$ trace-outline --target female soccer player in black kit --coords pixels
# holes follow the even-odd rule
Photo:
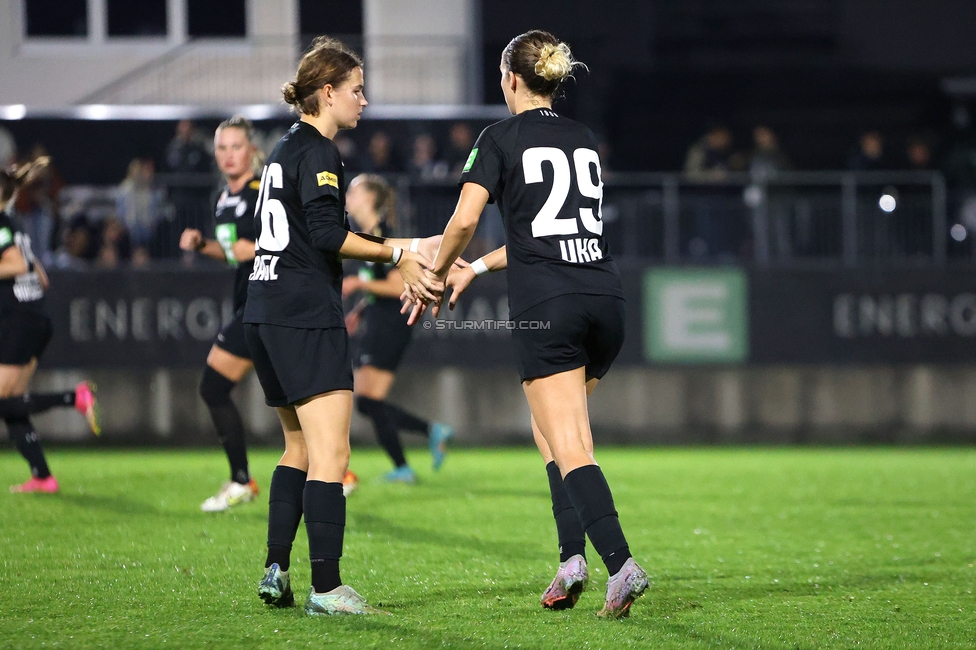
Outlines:
[[[602,617],[623,617],[648,585],[647,575],[631,556],[608,485],[593,455],[593,442],[587,414],[587,398],[617,356],[624,338],[624,303],[619,273],[609,254],[601,220],[602,182],[596,138],[586,127],[556,114],[550,107],[562,81],[571,75],[575,63],[568,47],[546,32],[530,31],[512,40],[501,55],[501,86],[513,117],[486,128],[475,145],[460,177],[461,193],[457,208],[446,229],[432,275],[454,287],[455,297],[480,273],[508,268],[510,319],[517,323],[512,336],[523,386],[530,407],[534,437],[547,466],[561,554],[559,572],[541,599],[545,608],[573,608],[588,579],[584,551],[587,535],[607,566],[609,579]],[[506,226],[507,246],[451,273],[451,264],[470,241],[485,204],[497,200]],[[548,329],[530,329],[538,321],[549,323]]]
[[[30,420],[30,415],[58,406],[73,407],[85,416],[94,434],[100,433],[97,405],[89,382],[80,382],[73,391],[57,393],[27,393],[28,388],[40,358],[52,337],[52,324],[44,309],[44,294],[49,285],[46,273],[32,253],[30,237],[20,229],[6,211],[20,186],[29,182],[48,162],[45,157],[23,166],[0,171],[0,416],[5,421],[10,437],[30,466],[32,478],[23,484],[11,486],[11,492],[30,492],[55,493],[59,490],[58,482],[49,470],[41,445]]]
[[[304,608],[309,615],[375,613],[355,591],[341,582],[339,567],[346,516],[342,482],[349,460],[349,430],[353,399],[353,379],[341,299],[341,263],[338,256],[397,265],[406,287],[432,300],[431,288],[443,290],[443,286],[426,278],[423,256],[406,250],[411,240],[388,240],[349,232],[344,212],[346,183],[340,154],[332,140],[340,129],[355,128],[365,105],[362,63],[358,56],[334,39],[317,38],[299,63],[296,79],[283,87],[284,100],[297,108],[300,118],[274,148],[263,171],[256,217],[256,247],[244,317],[246,340],[268,404],[276,408],[285,435],[285,451],[271,479],[267,568],[258,590],[264,602],[285,607],[294,601],[289,578],[290,551],[300,519],[304,514],[312,573],[312,587]],[[430,238],[421,249],[430,255],[440,238]]]
[[[401,313],[400,297],[404,287],[398,271],[384,264],[365,262],[356,276],[347,276],[343,281],[343,296],[349,296],[361,290],[367,294],[346,317],[346,324],[354,344],[354,389],[356,409],[372,421],[378,441],[394,463],[394,469],[383,476],[388,482],[415,483],[416,475],[407,462],[397,429],[403,429],[428,437],[433,469],[438,470],[444,462],[447,441],[455,435],[453,429],[444,423],[431,423],[385,401],[395,379],[395,372],[410,342],[412,330]],[[349,215],[360,231],[383,237],[391,236],[395,206],[395,191],[382,177],[374,174],[361,174],[351,181],[346,193],[346,204]]]
[[[235,116],[217,126],[214,140],[215,158],[226,183],[220,192],[215,207],[215,239],[206,239],[198,229],[186,229],[181,235],[180,246],[183,250],[195,251],[236,268],[233,300],[234,318],[218,335],[207,358],[207,365],[200,384],[200,394],[208,408],[230,465],[231,480],[223,484],[219,492],[202,503],[201,509],[206,512],[224,511],[233,506],[250,501],[258,494],[258,487],[249,472],[243,423],[239,412],[230,397],[232,389],[253,367],[244,337],[243,314],[251,263],[254,258],[254,214],[260,182],[254,177],[253,166],[256,150],[253,140],[253,125],[246,118]]]

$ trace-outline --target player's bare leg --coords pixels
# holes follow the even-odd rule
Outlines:
[[[316,396],[298,404],[295,409],[303,431],[308,453],[308,476],[304,496],[304,518],[309,541],[310,562],[312,570],[312,587],[304,609],[308,615],[375,613],[379,611],[368,606],[363,598],[350,587],[342,584],[339,568],[346,520],[346,503],[342,488],[342,481],[347,471],[350,455],[349,432],[353,400],[353,391],[338,390]]]
[[[586,381],[584,367],[522,382],[536,429],[546,446],[539,445],[543,458],[547,459],[546,447],[558,468],[563,487],[579,518],[580,524],[601,556],[611,577],[608,587],[607,601],[600,615],[612,617],[626,616],[632,603],[647,587],[647,575],[633,561],[613,503],[612,495],[601,470],[594,460],[592,437],[588,419],[587,398],[595,385]],[[566,599],[552,601],[567,604]]]

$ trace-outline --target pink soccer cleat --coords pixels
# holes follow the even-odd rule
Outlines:
[[[22,484],[10,486],[11,493],[47,493],[52,494],[58,492],[59,486],[57,481],[54,476],[49,476],[42,479],[33,477],[26,482]]]
[[[96,436],[101,433],[100,414],[98,404],[94,394],[96,388],[94,384],[88,381],[83,381],[78,384],[75,389],[75,403],[74,408],[85,417],[92,431]]]
[[[542,596],[541,601],[544,608],[549,609],[560,610],[573,608],[577,602],[581,593],[586,589],[589,577],[585,558],[581,555],[577,554],[560,564],[556,575],[552,582]]]
[[[605,606],[596,616],[615,619],[629,617],[630,607],[636,599],[640,597],[649,586],[649,580],[645,571],[630,557],[619,572],[609,578],[607,589]]]

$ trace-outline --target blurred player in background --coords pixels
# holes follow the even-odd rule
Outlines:
[[[350,460],[349,431],[353,400],[353,377],[341,296],[342,271],[340,257],[395,264],[409,290],[433,301],[432,288],[444,288],[425,277],[426,260],[420,254],[403,250],[411,245],[411,240],[392,240],[349,232],[345,211],[345,180],[342,159],[333,141],[339,130],[355,128],[366,105],[361,59],[338,40],[322,37],[316,39],[300,61],[295,80],[283,86],[284,98],[301,116],[274,148],[263,171],[256,222],[256,255],[249,283],[244,319],[246,340],[268,405],[276,408],[285,436],[285,450],[273,475],[270,491],[266,571],[257,591],[266,604],[289,607],[294,601],[289,575],[290,553],[299,522],[304,517],[308,540],[312,586],[304,607],[308,615],[378,613],[354,589],[342,583],[339,569],[346,519],[346,501],[341,484]],[[427,256],[440,239],[425,240]]]
[[[32,252],[30,237],[22,231],[8,213],[8,208],[20,187],[34,179],[48,165],[48,157],[42,157],[24,165],[0,171],[0,415],[6,423],[9,436],[30,466],[32,478],[23,484],[11,486],[11,492],[31,492],[56,493],[60,487],[51,472],[29,416],[56,407],[73,407],[85,416],[95,435],[101,432],[97,407],[91,383],[81,381],[73,391],[49,393],[29,393],[28,388],[41,357],[52,336],[52,323],[45,310],[44,294],[49,286],[48,276]]]
[[[254,165],[257,150],[252,123],[244,117],[236,116],[217,126],[214,139],[214,151],[217,164],[226,181],[219,193],[214,210],[215,239],[206,239],[200,230],[187,228],[181,235],[180,246],[183,250],[197,252],[236,268],[233,297],[234,319],[220,331],[210,351],[199,389],[200,394],[207,406],[230,465],[231,480],[224,483],[217,494],[206,499],[200,507],[204,512],[219,512],[252,500],[258,493],[258,486],[249,473],[244,426],[238,409],[231,399],[231,391],[253,367],[244,337],[242,317],[247,293],[247,282],[255,252],[254,215],[260,182],[255,178]]]
[[[243,332],[243,315],[247,292],[247,283],[255,253],[255,233],[254,216],[260,182],[255,177],[255,169],[260,153],[256,145],[253,125],[244,117],[236,116],[221,123],[215,132],[214,149],[217,164],[226,181],[217,198],[214,215],[214,239],[206,239],[198,229],[186,229],[181,236],[180,246],[183,250],[196,251],[236,268],[233,299],[234,319],[219,333],[207,359],[207,365],[200,384],[200,394],[208,408],[230,465],[231,479],[223,484],[219,492],[202,503],[201,509],[206,512],[224,511],[233,506],[251,501],[258,493],[258,486],[249,473],[244,427],[240,413],[230,396],[232,390],[253,367]],[[343,483],[348,494],[355,486],[355,475],[349,473]]]
[[[440,469],[445,457],[446,444],[454,435],[453,429],[446,424],[429,422],[385,401],[395,379],[395,373],[410,342],[412,330],[401,313],[400,296],[405,288],[399,272],[389,264],[366,262],[360,266],[358,275],[344,277],[342,288],[344,298],[362,290],[366,295],[346,317],[347,330],[353,336],[354,391],[357,410],[372,421],[378,441],[394,463],[394,469],[383,477],[390,482],[415,483],[416,475],[407,462],[398,430],[402,429],[427,437],[434,471]],[[382,238],[391,237],[395,219],[395,190],[380,175],[362,174],[352,180],[346,192],[346,208],[359,230]]]
[[[461,173],[461,195],[435,260],[433,276],[455,288],[455,298],[478,274],[507,267],[510,319],[516,322],[513,339],[520,374],[532,416],[533,435],[547,467],[560,548],[560,564],[556,577],[542,596],[543,607],[555,609],[573,608],[588,579],[584,550],[587,535],[608,568],[609,579],[602,617],[627,617],[631,603],[648,587],[647,575],[631,556],[606,479],[593,457],[593,441],[587,413],[587,398],[620,351],[624,336],[624,302],[620,277],[603,236],[601,170],[596,138],[588,128],[556,114],[551,107],[560,85],[577,67],[568,46],[544,31],[531,31],[514,38],[503,51],[500,68],[502,89],[513,117],[486,128],[476,143]],[[506,227],[508,245],[451,274],[451,264],[471,239],[486,203],[498,201]],[[422,308],[419,304],[410,318],[414,321]]]

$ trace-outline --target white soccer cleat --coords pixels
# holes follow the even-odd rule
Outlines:
[[[388,612],[369,606],[363,597],[358,594],[353,588],[347,585],[342,585],[326,593],[316,593],[312,588],[305,605],[305,613],[311,616],[338,615],[389,614]]]
[[[232,481],[224,483],[217,495],[208,498],[201,505],[201,510],[205,512],[223,512],[234,506],[251,501],[256,497],[259,491],[258,486],[253,478],[249,483],[245,485]]]

